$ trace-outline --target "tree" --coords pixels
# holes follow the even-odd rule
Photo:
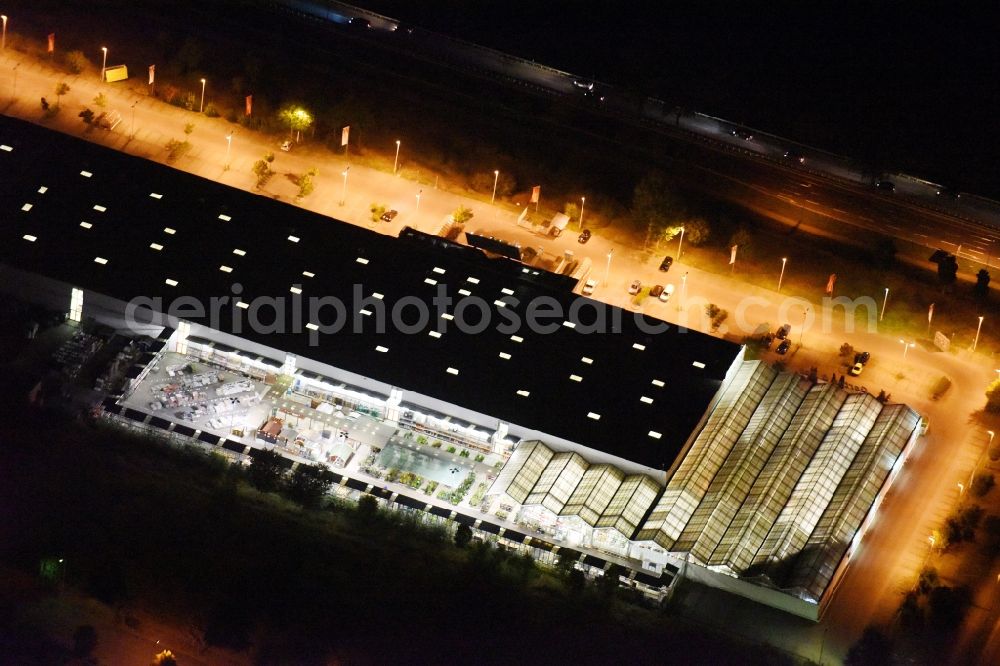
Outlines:
[[[950,255],[942,259],[938,264],[938,272],[939,280],[942,285],[952,285],[956,280],[958,268],[957,260],[954,256]]]
[[[986,411],[994,413],[1000,413],[1000,379],[996,379],[990,384],[986,391],[987,404],[986,405]]]
[[[198,68],[202,60],[203,54],[202,48],[195,39],[188,37],[181,45],[176,54],[176,58],[181,66],[182,75]]]
[[[953,629],[961,623],[967,609],[971,603],[972,597],[970,589],[966,586],[956,587],[939,586],[934,588],[928,596],[929,618],[931,624],[945,630]]]
[[[940,584],[940,579],[937,570],[933,567],[925,567],[920,573],[917,586],[917,592],[920,594],[928,594],[932,589]]]
[[[656,232],[664,227],[676,226],[675,221],[683,216],[684,205],[680,197],[672,190],[666,177],[662,172],[654,171],[647,174],[635,187],[630,214],[631,222],[636,229],[646,231],[648,242]]]
[[[747,227],[740,225],[737,229],[731,236],[729,240],[729,246],[738,245],[741,251],[745,251],[752,243],[752,235],[750,231]]]
[[[580,556],[579,552],[567,549],[560,549],[557,564],[557,571],[564,577],[568,578],[571,572],[576,570],[575,564],[579,561]]]
[[[842,357],[852,358],[854,353],[854,349],[852,345],[846,342],[841,345],[839,351],[839,355]]]
[[[309,169],[306,173],[300,176],[298,180],[299,189],[298,194],[298,198],[302,198],[311,194],[314,190],[314,177],[318,174],[318,170],[314,167]]]
[[[102,109],[107,107],[108,103],[108,100],[105,94],[102,92],[95,96],[93,100],[94,104]]]
[[[864,631],[862,635],[854,645],[849,649],[844,662],[846,666],[887,666],[893,662],[892,643],[886,634],[877,627],[869,626]]]
[[[265,158],[255,162],[252,168],[252,172],[256,175],[257,179],[256,187],[261,188],[270,178],[274,173],[270,168],[268,160]]]
[[[383,214],[386,212],[387,208],[386,204],[378,204],[373,202],[370,205],[371,222],[378,222]]]
[[[289,127],[290,133],[290,139],[294,135],[297,142],[301,132],[309,129],[313,123],[313,116],[299,105],[290,105],[281,109],[278,114],[280,120]]]
[[[195,124],[193,123],[186,123],[184,127],[184,133],[189,136],[192,134],[195,128]]]
[[[73,653],[75,657],[82,658],[89,657],[97,646],[98,640],[96,629],[91,625],[79,625],[75,630],[73,636]]]
[[[470,180],[470,186],[473,190],[492,196],[494,185],[496,183],[496,197],[501,198],[509,196],[516,189],[516,182],[513,177],[505,172],[495,173],[492,171],[488,172],[476,173]]]
[[[468,525],[460,524],[456,530],[454,537],[454,542],[459,548],[463,548],[471,542],[472,538],[472,530]]]
[[[282,457],[278,452],[271,450],[256,450],[249,469],[249,479],[252,485],[262,492],[272,492],[278,490],[284,471],[282,464]]]
[[[995,479],[992,473],[981,473],[976,475],[971,485],[970,492],[976,497],[982,498],[995,486]]]
[[[84,123],[88,124],[88,125],[92,124],[94,116],[94,112],[88,108],[86,108],[77,115],[82,118]]]
[[[989,290],[989,285],[991,278],[989,271],[981,268],[977,274],[977,281],[973,288],[973,293],[977,298],[984,299],[988,296]]]
[[[580,212],[579,206],[575,203],[571,202],[567,202],[564,206],[563,212],[571,221],[578,220]]]
[[[372,495],[365,494],[359,498],[356,509],[356,516],[363,522],[368,523],[374,520],[378,513],[378,504],[376,499]]]
[[[155,655],[151,665],[155,666],[177,666],[177,661],[173,654],[170,650],[163,650],[163,651]]]
[[[620,564],[612,563],[605,571],[603,575],[597,581],[598,588],[602,593],[610,595],[617,591],[620,584],[619,577],[625,572]]]
[[[452,214],[455,224],[463,224],[472,218],[474,215],[473,211],[469,208],[465,206],[459,206]]]
[[[689,243],[694,246],[702,245],[708,240],[711,234],[711,228],[709,222],[705,219],[701,217],[693,217],[684,222],[683,226],[684,232],[684,241]]]
[[[300,464],[295,470],[288,482],[286,489],[286,496],[293,501],[308,509],[317,508],[320,504],[332,485],[335,478],[333,472],[324,466],[316,464],[312,465],[304,465]]]
[[[70,88],[68,84],[64,82],[61,82],[56,85],[55,92],[57,96],[57,103],[56,108],[59,108],[61,99],[61,97],[69,92]]]
[[[66,66],[70,73],[75,74],[79,74],[89,65],[89,61],[85,56],[82,51],[74,50],[66,53],[64,61]]]

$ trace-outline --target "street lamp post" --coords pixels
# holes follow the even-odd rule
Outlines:
[[[7,23],[8,19],[7,15],[0,15],[0,19],[2,19],[2,46],[0,46],[4,51],[6,47],[6,35]]]
[[[979,338],[980,337],[981,327],[985,316],[978,316],[978,323],[977,330],[973,346],[971,351],[975,352],[977,347]]]
[[[992,445],[992,442],[995,435],[995,431],[986,431],[989,436],[989,440],[986,447],[978,458],[975,466],[970,474],[968,485],[967,487],[971,489],[975,475],[982,461],[983,456],[987,454]]]
[[[678,252],[677,260],[680,261],[682,254],[682,245],[685,231],[685,227],[682,225],[679,239]]]
[[[907,343],[905,340],[901,339],[899,341],[903,346],[903,359],[905,360],[909,348],[910,348],[915,346],[915,342],[911,342]]]
[[[199,113],[202,113],[204,108],[205,89],[206,85],[206,78],[202,78],[200,81],[202,85]]]
[[[131,118],[130,139],[134,137],[134,128],[135,112],[135,108],[139,100],[135,100],[131,106]]]
[[[884,291],[884,296],[883,305],[880,314],[879,321],[883,320],[889,292],[889,288],[885,286]]]
[[[227,151],[226,156],[225,167],[228,171],[230,163],[231,146],[233,134],[232,131],[226,136],[227,144]]]
[[[422,194],[422,188],[416,195],[416,203],[415,214],[419,211],[419,207]]]
[[[102,46],[101,48],[103,56],[102,55],[102,59],[101,78],[103,82],[105,76],[106,64],[108,48]]]
[[[345,205],[347,189],[348,175],[350,167],[348,165],[342,173],[343,179],[343,184],[342,197],[340,203],[341,206]]]
[[[800,331],[799,347],[801,348],[804,335],[804,331],[806,326],[806,322],[809,309],[810,308],[806,307],[803,312],[803,322]]]
[[[586,198],[581,196],[581,203],[579,223],[581,231],[583,230],[583,225],[585,205]]]
[[[401,143],[401,140],[396,140],[396,150],[394,162],[393,174],[396,175],[398,168],[398,161]]]
[[[609,279],[611,261],[614,250],[613,248],[608,251],[607,257],[607,261],[606,274],[604,284],[606,286],[608,285]]]
[[[686,280],[689,272],[685,272],[682,276],[682,282],[681,297],[678,301],[677,308],[678,311],[681,311],[683,307],[682,302],[686,305]]]
[[[498,182],[499,170],[494,170],[495,177],[493,191],[491,198],[491,205],[494,205]]]
[[[18,72],[18,68],[21,64],[19,61],[13,68],[13,88],[12,92],[11,103],[13,104],[16,99],[16,89]]]
[[[787,257],[782,257],[782,265],[778,284],[777,291],[780,292],[782,284],[787,261]]]

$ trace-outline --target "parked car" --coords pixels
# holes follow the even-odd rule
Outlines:
[[[394,209],[390,209],[383,213],[380,218],[381,220],[386,222],[390,222],[398,215],[398,211]]]
[[[746,141],[752,140],[753,136],[750,132],[743,128],[736,127],[732,129],[730,133],[734,136],[736,136]]]
[[[657,298],[662,294],[664,290],[664,286],[657,284],[651,288],[649,293],[650,297]]]
[[[674,261],[673,257],[667,255],[662,261],[659,267],[659,271],[665,272],[669,271],[669,270],[672,265]]]
[[[786,354],[790,347],[792,343],[787,339],[783,339],[776,349],[776,352],[781,355]]]
[[[284,140],[280,146],[280,149],[285,152],[289,152],[292,148],[292,144],[293,145],[291,140]]]
[[[596,280],[592,279],[588,279],[585,283],[582,289],[582,294],[586,296],[592,295],[597,285]]]
[[[940,186],[936,191],[936,195],[952,199],[957,199],[961,198],[960,192],[951,187],[947,186]]]
[[[628,290],[628,294],[633,295],[638,294],[641,288],[641,284],[640,280],[636,279],[630,283]]]
[[[782,340],[786,339],[791,330],[791,325],[786,323],[778,329],[775,335],[776,339]]]
[[[864,365],[870,360],[870,352],[860,352],[855,354],[854,363]]]
[[[674,291],[674,284],[667,284],[663,290],[659,295],[659,300],[665,303],[668,302],[671,296]]]
[[[589,229],[584,229],[580,234],[577,241],[581,244],[587,243],[591,237],[592,233]]]
[[[895,192],[895,185],[892,181],[886,180],[878,180],[875,184],[876,189],[884,190],[890,192]]]
[[[859,376],[862,372],[865,366],[859,362],[854,364],[854,365],[849,371],[849,375],[854,376]]]

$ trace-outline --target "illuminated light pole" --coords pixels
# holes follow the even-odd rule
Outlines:
[[[16,89],[18,72],[17,70],[21,63],[19,61],[13,68],[13,88],[12,92],[11,103],[13,104],[16,98]]]
[[[985,316],[978,316],[978,323],[977,330],[973,346],[971,351],[975,352],[977,347],[979,338],[980,337],[981,327]]]
[[[787,259],[786,257],[782,257],[782,265],[778,283],[777,291],[780,292],[786,267]]]
[[[135,100],[131,106],[131,119],[130,138],[134,138],[135,133],[134,130],[135,110],[136,104],[137,106],[139,100]]]
[[[986,456],[992,445],[993,439],[995,435],[994,431],[989,430],[985,432],[990,436],[986,447],[977,459],[976,464],[970,474],[968,486],[971,490],[975,474],[982,461],[983,456]]]
[[[609,279],[611,261],[614,250],[613,248],[607,253],[607,261],[606,274],[604,284],[606,286],[608,285]]]
[[[685,231],[685,227],[682,225],[679,239],[678,252],[677,260],[680,261],[682,254],[682,245]]]
[[[809,307],[805,307],[803,313],[803,322],[800,331],[799,347],[801,348],[804,335],[804,333],[807,317],[809,311]]]
[[[401,143],[401,140],[396,140],[396,150],[394,162],[393,174],[396,175],[398,168],[398,161]]]
[[[0,15],[0,19],[2,19],[2,46],[0,46],[4,51],[6,47],[6,37],[7,23],[8,19],[7,15]]]
[[[495,205],[495,200],[498,182],[499,170],[494,170],[495,177],[493,191],[491,198],[491,205]]]
[[[226,156],[225,167],[228,171],[230,164],[231,145],[232,141],[233,133],[232,131],[226,136],[227,144],[227,151]]]
[[[347,189],[348,177],[350,166],[347,166],[342,173],[343,179],[343,184],[342,197],[339,205],[345,205]]]
[[[682,276],[682,284],[681,297],[678,301],[677,308],[678,311],[681,311],[683,307],[682,302],[686,304],[686,283],[688,272],[685,272]]]
[[[901,339],[899,341],[903,346],[903,359],[905,360],[907,353],[909,348],[914,347],[916,343],[912,342],[907,343],[905,340]]]
[[[583,228],[584,212],[586,198],[581,196],[581,203],[579,223],[582,232]]]
[[[416,195],[416,205],[415,214],[418,213],[419,209],[420,202],[422,194],[422,188]]]
[[[203,113],[205,95],[206,79],[202,78],[200,81],[202,85],[199,113]]]
[[[879,321],[883,320],[889,292],[889,288],[885,286],[884,291],[884,296],[883,305],[880,314]]]
[[[102,59],[101,78],[103,82],[105,76],[106,64],[108,48],[102,46],[101,48],[103,55]]]

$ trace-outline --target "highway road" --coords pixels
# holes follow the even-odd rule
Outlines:
[[[206,118],[160,102],[135,89],[101,83],[94,71],[66,78],[72,90],[61,100],[65,110],[46,126],[146,158],[164,161],[166,140],[183,137],[183,124],[195,121],[191,152],[174,167],[249,191],[255,191],[250,167],[266,151],[276,152],[275,175],[263,194],[393,236],[406,224],[428,232],[460,205],[469,205],[476,215],[468,226],[558,255],[569,249],[594,261],[594,275],[603,281],[608,252],[614,249],[609,278],[594,295],[602,301],[631,307],[625,286],[634,277],[650,283],[671,281],[678,288],[668,305],[649,298],[640,307],[651,315],[700,330],[708,330],[702,306],[711,301],[733,313],[726,327],[731,334],[749,333],[760,324],[792,323],[794,348],[785,359],[791,368],[805,370],[816,365],[821,375],[844,374],[835,350],[845,341],[873,353],[873,361],[857,383],[874,393],[883,388],[931,417],[931,434],[919,441],[880,514],[875,528],[863,541],[821,627],[804,627],[784,616],[755,611],[742,615],[744,632],[755,640],[764,635],[772,643],[813,659],[823,650],[825,659],[843,655],[868,621],[890,619],[903,590],[911,584],[928,549],[927,536],[956,503],[957,481],[967,477],[978,456],[981,435],[967,424],[968,414],[983,403],[982,389],[994,373],[983,357],[964,351],[947,354],[917,346],[904,358],[898,340],[871,330],[846,334],[840,319],[820,302],[789,298],[684,264],[683,256],[666,275],[657,270],[658,259],[598,235],[582,246],[571,232],[552,240],[515,225],[517,208],[496,205],[355,163],[351,165],[345,196],[343,173],[348,158],[305,144],[285,154],[276,149],[281,139],[239,129],[227,140],[234,126],[221,119]],[[733,160],[724,152],[712,151],[719,161],[708,165],[735,189],[738,184],[775,206],[792,206],[780,197],[807,197],[822,206],[868,211],[875,225],[881,211],[890,210],[915,224],[927,213],[862,189],[859,203],[853,204],[851,187],[814,174],[802,174],[797,189],[789,189],[785,177],[787,169],[755,160]],[[18,65],[17,97],[3,107],[5,113],[42,123],[37,101],[65,76],[17,53],[4,54],[0,86],[13,90],[11,71]],[[87,106],[98,92],[105,92],[124,120],[112,133],[94,129],[86,134],[75,110]],[[319,170],[315,192],[296,204],[295,187],[284,174],[298,174],[315,165]],[[385,203],[400,212],[392,223],[371,223],[367,208],[372,201]],[[937,403],[929,399],[929,388],[943,374],[953,379],[953,389]],[[729,597],[719,597],[720,607],[738,608]],[[741,170],[751,170],[755,182],[740,181]],[[716,624],[722,614],[701,618]]]

